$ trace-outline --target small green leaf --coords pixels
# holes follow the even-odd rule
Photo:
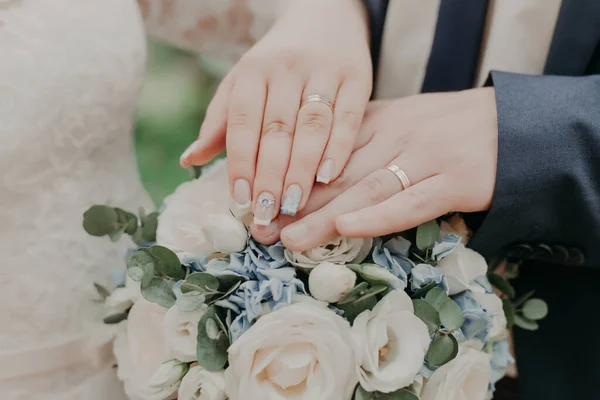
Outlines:
[[[214,297],[209,304],[210,305],[211,305],[220,300],[226,299],[228,297],[234,292],[238,289],[242,282],[243,281],[238,281],[235,285],[230,287],[225,293],[217,297]],[[222,291],[219,292],[223,293]]]
[[[434,331],[438,329],[440,325],[440,320],[438,311],[430,304],[424,300],[418,299],[413,300],[414,310],[414,314],[424,322],[428,327],[430,331]]]
[[[358,299],[354,301],[357,302],[363,301],[371,297],[375,296],[388,290],[388,286],[387,285],[383,285],[379,284],[381,285],[375,285],[364,292],[364,294]]]
[[[438,312],[442,306],[449,298],[444,289],[439,287],[434,287],[426,294],[425,299],[428,303],[432,305]]]
[[[148,214],[144,220],[142,226],[142,237],[144,241],[149,242],[156,242],[156,232],[158,224],[158,220],[159,212],[153,212]]]
[[[454,359],[458,353],[459,346],[455,336],[438,333],[433,340],[426,355],[426,359],[430,366],[435,367],[439,367]]]
[[[356,400],[419,400],[419,397],[405,388],[403,388],[391,393],[373,392],[369,392],[365,390],[362,386],[358,385],[355,391],[354,398]]]
[[[125,225],[117,230],[108,234],[109,237],[112,242],[114,243],[118,242],[121,238],[126,229]]]
[[[119,229],[118,222],[118,215],[114,208],[101,205],[94,205],[84,213],[83,220],[83,227],[87,233],[93,236],[103,236],[113,232]]]
[[[141,288],[141,295],[147,300],[155,303],[165,308],[170,308],[176,303],[176,297],[172,289],[174,284],[174,281],[167,279],[154,277],[151,280],[147,286]]]
[[[355,400],[373,400],[375,399],[374,394],[373,392],[368,392],[359,384],[356,388],[355,392],[354,397]]]
[[[512,302],[508,299],[504,299],[503,302],[503,310],[505,314],[507,321],[507,327],[508,329],[512,328],[515,322],[515,308]]]
[[[416,237],[416,244],[418,249],[423,250],[427,249],[432,247],[439,236],[440,228],[436,220],[432,220],[421,225],[417,228]]]
[[[462,311],[459,305],[453,300],[448,298],[441,306],[439,311],[440,319],[441,324],[448,330],[456,330],[461,328],[464,322],[463,315]]]
[[[106,324],[117,324],[122,321],[127,319],[128,315],[128,313],[120,313],[116,314],[110,315],[104,318],[103,322]]]
[[[371,310],[377,303],[376,297],[372,296],[371,297],[367,297],[363,300],[358,301],[356,300],[348,303],[342,304],[337,303],[336,307],[343,311],[344,311],[343,317],[347,319],[351,323],[353,323],[354,319],[364,311],[367,310]]]
[[[369,284],[366,282],[362,282],[357,285],[341,300],[336,304],[339,305],[343,305],[354,301],[360,298],[365,293],[368,288]]]
[[[200,292],[196,291],[190,291],[192,292],[183,293],[177,297],[176,304],[179,309],[184,312],[189,312],[197,310],[201,308],[204,304],[206,300],[206,295]]]
[[[189,275],[184,282],[181,287],[182,293],[186,293],[192,291],[198,291],[205,294],[215,294],[218,290],[219,286],[219,282],[217,278],[212,275],[208,273],[201,272],[197,272]]]
[[[235,286],[236,288],[243,282],[247,280],[245,277],[239,275],[233,274],[224,274],[217,277],[219,284],[218,290],[222,292],[227,292],[231,290],[231,288]]]
[[[227,350],[230,343],[227,333],[223,331],[218,323],[220,320],[215,307],[210,307],[200,320],[198,324],[197,353],[198,363],[206,370],[214,372],[222,370],[226,365],[228,357]]]
[[[535,321],[540,320],[546,317],[548,313],[548,306],[546,302],[542,300],[537,298],[533,298],[528,300],[524,303],[522,312],[524,317],[530,320]]]
[[[426,297],[426,296],[430,290],[431,290],[437,286],[437,281],[436,283],[435,281],[428,284],[415,292],[411,297],[413,299],[420,299]]]
[[[514,320],[514,324],[519,327],[525,330],[534,331],[538,330],[539,326],[537,322],[528,319],[517,314],[516,313]]]
[[[506,294],[512,299],[515,297],[515,291],[511,284],[507,280],[500,276],[493,273],[488,275],[490,283],[501,291]]]
[[[144,287],[148,285],[150,281],[154,276],[156,262],[153,256],[143,249],[137,251],[128,258],[127,265],[128,275],[133,280],[137,282],[141,282],[141,286]]]
[[[180,260],[174,252],[167,248],[162,246],[155,245],[147,249],[143,250],[151,254],[154,258],[156,260],[155,269],[157,273],[164,275],[175,280],[179,280],[185,278],[185,271],[181,264]]]
[[[97,283],[95,283],[93,284],[100,297],[104,300],[110,296],[110,292],[103,286]]]

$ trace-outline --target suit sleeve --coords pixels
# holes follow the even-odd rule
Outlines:
[[[579,248],[585,256],[582,262],[589,265],[600,265],[600,75],[578,77],[534,76],[492,71],[492,80],[495,87],[498,117],[498,162],[496,188],[490,210],[485,214],[470,243],[471,247],[487,256],[501,254],[509,245],[517,243],[533,244],[540,243]]]

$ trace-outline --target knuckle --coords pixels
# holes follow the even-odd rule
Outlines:
[[[360,187],[365,193],[369,201],[373,204],[379,203],[385,200],[385,192],[384,185],[380,178],[374,175],[370,175],[363,179],[360,183]]]
[[[308,112],[301,118],[300,126],[308,132],[316,134],[329,134],[329,118],[323,114],[318,112]]]
[[[335,118],[344,126],[344,129],[348,129],[353,132],[358,131],[361,122],[362,116],[360,113],[354,110],[345,109],[343,110],[336,110],[335,114]]]
[[[427,203],[425,194],[416,186],[415,186],[410,189],[406,193],[412,209],[416,211],[426,210],[426,205]]]
[[[262,136],[281,136],[292,137],[293,133],[293,129],[290,124],[280,120],[272,121],[265,125],[262,132]]]
[[[228,127],[231,128],[236,129],[243,128],[241,129],[248,127],[249,123],[249,114],[245,112],[241,111],[235,111],[233,112],[232,112],[228,119]]]

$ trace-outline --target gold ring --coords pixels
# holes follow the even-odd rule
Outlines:
[[[400,181],[402,186],[402,190],[404,190],[408,189],[411,185],[411,183],[408,177],[404,171],[397,166],[393,164],[389,164],[386,168],[387,169],[396,175],[396,176]]]
[[[318,95],[308,95],[306,99],[302,104],[302,107],[309,103],[321,103],[329,107],[333,114],[333,106],[332,102],[328,99],[322,96]]]

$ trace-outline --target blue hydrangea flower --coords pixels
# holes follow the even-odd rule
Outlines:
[[[492,387],[501,379],[503,378],[509,365],[515,362],[510,352],[508,339],[504,339],[504,340],[494,343],[492,347],[491,374],[491,383]]]
[[[206,264],[208,263],[208,258],[203,256],[187,253],[186,252],[183,256],[181,261],[182,265],[187,266],[193,272],[205,272],[206,268]]]
[[[441,268],[435,267],[428,264],[418,264],[412,269],[410,278],[411,286],[412,291],[414,292],[426,286],[432,282],[436,282],[437,286],[443,288],[448,294],[449,288],[447,280],[442,271]]]
[[[400,236],[388,240],[385,244],[380,238],[374,239],[374,247],[372,255],[374,263],[387,269],[405,283],[405,287],[408,280],[408,275],[414,267],[415,265],[408,257],[408,252],[412,243]]]
[[[460,330],[466,340],[477,339],[485,343],[488,337],[492,322],[492,317],[471,295],[469,290],[458,295],[451,297],[459,306],[463,312],[464,323]]]
[[[448,255],[452,253],[461,241],[460,237],[454,234],[446,234],[434,244],[432,251],[432,257],[437,261],[441,260]]]

